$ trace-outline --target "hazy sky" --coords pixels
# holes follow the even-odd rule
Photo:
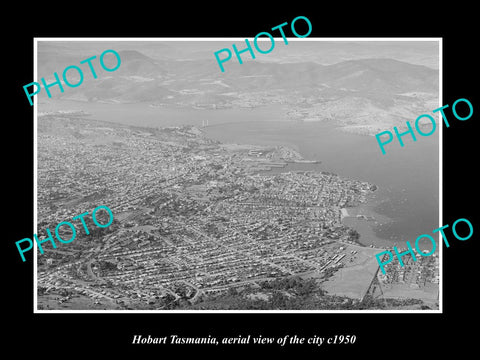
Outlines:
[[[254,49],[257,61],[270,62],[299,62],[312,61],[322,64],[332,64],[346,60],[366,58],[390,58],[415,64],[424,65],[435,69],[439,69],[439,41],[435,40],[423,41],[335,41],[318,38],[308,38],[304,39],[288,38],[288,45],[285,44],[282,38],[275,38],[275,47],[269,54],[260,54]],[[191,59],[210,58],[215,61],[214,52],[224,48],[229,48],[233,53],[232,44],[236,44],[239,50],[247,48],[243,39],[228,41],[131,41],[38,41],[38,51],[53,51],[66,54],[91,53],[91,55],[100,54],[104,49],[125,50],[137,50],[152,58]],[[269,38],[265,38],[266,43],[261,43],[261,48],[265,50],[271,46]],[[250,57],[249,52],[242,53],[242,57]]]

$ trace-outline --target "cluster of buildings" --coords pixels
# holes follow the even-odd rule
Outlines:
[[[38,285],[50,292],[61,289],[126,306],[141,302],[160,308],[170,301],[185,299],[193,302],[204,296],[233,287],[290,275],[334,271],[352,259],[356,254],[344,244],[354,243],[346,227],[341,222],[341,208],[355,205],[363,201],[372,188],[371,184],[343,178],[333,174],[310,172],[289,172],[273,174],[259,174],[253,171],[252,162],[285,161],[268,152],[268,159],[261,152],[233,151],[201,136],[196,128],[186,127],[147,130],[49,114],[38,118],[38,225],[47,227],[100,204],[108,204],[116,219],[107,232],[97,236],[79,236],[69,246],[67,251],[47,249],[45,255],[38,258]]]
[[[411,256],[405,256],[401,259],[405,266],[402,267],[399,262],[384,265],[386,274],[378,273],[378,279],[384,284],[405,284],[413,288],[420,289],[430,285],[439,283],[439,259],[438,254],[434,254],[428,257],[417,256],[415,262]]]

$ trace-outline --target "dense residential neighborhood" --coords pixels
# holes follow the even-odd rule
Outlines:
[[[46,236],[46,227],[52,231],[58,223],[105,203],[114,213],[114,223],[107,229],[98,229],[89,225],[90,235],[86,235],[80,224],[76,224],[77,238],[70,244],[58,244],[56,249],[45,243],[45,254],[37,257],[39,308],[52,308],[53,298],[60,309],[165,309],[181,302],[195,304],[235,289],[254,288],[267,281],[301,275],[326,281],[341,268],[361,264],[364,260],[359,253],[358,233],[342,224],[343,209],[359,205],[375,189],[375,185],[341,177],[331,173],[307,171],[271,173],[264,170],[302,159],[294,150],[279,146],[269,147],[228,145],[207,139],[198,128],[186,126],[157,129],[137,128],[90,120],[84,114],[41,114],[38,124],[38,220],[37,233],[40,239]],[[81,304],[71,302],[76,297],[92,299]],[[430,282],[435,271],[421,279]],[[86,217],[87,226],[92,220]]]

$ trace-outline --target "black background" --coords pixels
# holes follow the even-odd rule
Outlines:
[[[381,7],[359,3],[353,6],[343,2],[330,7],[320,3],[313,5],[273,4],[266,11],[243,3],[203,3],[194,8],[185,1],[176,9],[161,3],[136,3],[124,4],[114,3],[100,6],[94,3],[76,4],[71,6],[37,5],[4,14],[14,21],[2,24],[5,47],[2,62],[7,83],[3,85],[4,112],[4,137],[2,142],[4,191],[3,282],[2,296],[4,303],[3,328],[8,330],[2,337],[7,347],[20,352],[33,350],[33,356],[57,358],[61,356],[136,355],[150,354],[159,357],[190,352],[194,355],[220,353],[309,353],[314,356],[349,354],[359,356],[431,355],[450,348],[463,353],[475,347],[476,274],[474,270],[477,254],[480,229],[477,215],[473,206],[478,198],[475,175],[478,164],[475,147],[480,110],[478,90],[474,91],[474,84],[479,78],[475,31],[479,28],[473,7],[458,2],[422,10],[416,3],[385,3]],[[33,81],[33,37],[250,37],[301,15],[308,17],[314,27],[310,37],[443,37],[443,104],[451,104],[459,98],[467,98],[473,104],[474,114],[468,121],[456,121],[447,108],[451,127],[443,129],[443,224],[451,224],[459,218],[467,218],[474,224],[474,235],[467,241],[452,240],[448,249],[444,247],[443,272],[444,314],[33,314],[33,260],[30,252],[24,264],[19,256],[14,241],[33,236],[33,109],[26,99],[22,86]],[[273,337],[295,334],[304,337],[312,336],[357,335],[355,345],[289,345],[282,347],[275,345],[130,345],[135,334],[159,337],[175,334],[188,337],[213,335],[217,337],[245,335]]]

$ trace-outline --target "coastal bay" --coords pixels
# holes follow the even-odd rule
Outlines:
[[[42,105],[42,111],[81,110],[90,114],[89,118],[135,126],[160,128],[167,126],[194,125],[199,127],[207,137],[224,143],[266,146],[286,146],[298,152],[305,160],[317,160],[319,163],[289,163],[283,167],[273,168],[268,172],[305,171],[323,171],[332,172],[345,177],[373,183],[379,187],[370,198],[367,204],[361,204],[358,213],[373,216],[377,221],[370,221],[348,217],[343,220],[345,224],[354,228],[361,234],[360,243],[380,247],[401,243],[440,226],[439,221],[439,157],[438,134],[419,139],[415,142],[408,138],[404,138],[405,146],[392,145],[387,155],[382,155],[373,136],[349,133],[341,130],[331,122],[305,122],[288,120],[284,107],[274,105],[248,109],[197,110],[171,106],[152,108],[145,104],[118,104],[92,103],[61,100]],[[202,128],[203,120],[208,120],[208,126]]]

